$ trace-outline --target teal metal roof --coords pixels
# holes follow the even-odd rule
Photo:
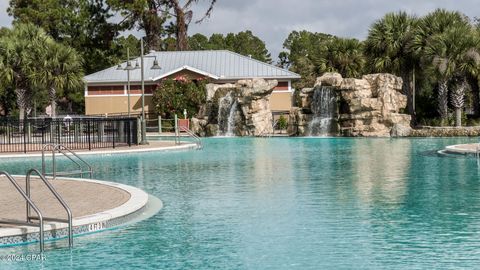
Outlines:
[[[145,81],[155,81],[185,69],[205,75],[220,80],[233,80],[253,78],[278,79],[299,79],[300,75],[278,67],[226,50],[215,50],[213,51],[180,51],[152,52],[146,55],[144,59],[145,65],[144,75]],[[127,72],[124,70],[117,70],[117,65],[106,69],[83,77],[87,83],[122,83],[127,81]],[[130,80],[133,82],[140,81],[140,69],[130,71]],[[161,69],[157,70],[150,69],[156,56]],[[135,66],[136,61],[140,62],[140,58],[134,58],[131,65]],[[126,62],[123,62],[122,67],[126,67]]]

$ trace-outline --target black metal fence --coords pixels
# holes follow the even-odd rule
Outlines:
[[[0,152],[24,152],[41,151],[44,144],[51,143],[62,144],[71,149],[81,149],[114,148],[118,146],[129,146],[138,144],[138,129],[137,118],[66,118],[52,119],[48,118],[42,119],[29,119],[22,121],[14,120],[6,118],[0,118]]]

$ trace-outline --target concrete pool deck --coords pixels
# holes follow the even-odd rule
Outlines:
[[[454,154],[471,155],[475,155],[480,149],[480,144],[478,143],[469,143],[471,144],[466,144],[450,145],[445,147],[445,149],[440,151],[442,153]]]
[[[141,215],[151,198],[146,192],[131,186],[103,181],[84,179],[58,178],[54,180],[49,180],[54,187],[70,207],[73,215],[73,231],[75,235],[90,233],[120,226],[127,223]],[[26,218],[25,201],[5,177],[0,177],[0,189],[2,193],[0,197],[0,220],[15,220],[25,222]],[[32,178],[31,186],[32,198],[44,217],[65,219],[67,216],[65,211],[54,197],[38,178]],[[24,226],[5,224],[0,224],[0,247],[34,242],[38,241],[38,227]],[[67,224],[56,222],[44,221],[45,227],[45,239],[57,239],[67,236]],[[14,176],[20,187],[25,187],[25,176]],[[156,212],[160,211],[161,205],[159,207]],[[33,210],[31,215],[36,216]]]

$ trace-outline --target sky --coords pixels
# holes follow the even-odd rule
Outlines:
[[[438,8],[443,8],[451,10],[458,10],[471,18],[480,17],[480,6],[478,0],[294,0],[218,0],[210,18],[200,24],[190,24],[189,34],[201,33],[208,36],[214,33],[225,33],[250,30],[265,42],[268,49],[271,53],[273,59],[277,58],[278,54],[282,49],[282,44],[290,32],[303,30],[326,33],[342,37],[350,37],[362,40],[366,38],[369,26],[375,21],[381,18],[388,12],[394,12],[402,10],[418,16],[424,15]],[[8,0],[0,0],[0,26],[10,26],[12,18],[7,15]],[[200,18],[207,8],[210,0],[200,0],[194,9],[194,20]],[[142,32],[135,35],[142,36]]]

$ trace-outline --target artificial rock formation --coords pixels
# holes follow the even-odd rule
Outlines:
[[[216,136],[220,135],[235,136],[256,136],[273,132],[272,123],[272,114],[270,108],[270,99],[272,91],[277,84],[277,80],[252,79],[247,80],[240,80],[236,83],[222,84],[209,84],[206,86],[207,96],[207,103],[203,105],[197,117],[192,119],[192,130],[196,133],[202,136]]]
[[[348,78],[342,78],[340,74],[336,73],[326,73],[317,79],[314,88],[310,89],[302,89],[299,96],[301,103],[301,107],[292,111],[292,115],[297,121],[300,127],[305,127],[309,119],[309,113],[311,110],[312,99],[314,91],[323,87],[328,87],[336,90],[337,96],[337,135],[350,136],[375,136],[379,137],[398,136],[408,136],[411,130],[410,126],[411,116],[399,112],[406,107],[407,100],[406,96],[401,93],[402,89],[402,78],[389,74],[372,74],[363,76],[362,79]],[[306,129],[299,128],[299,134],[305,134]]]

